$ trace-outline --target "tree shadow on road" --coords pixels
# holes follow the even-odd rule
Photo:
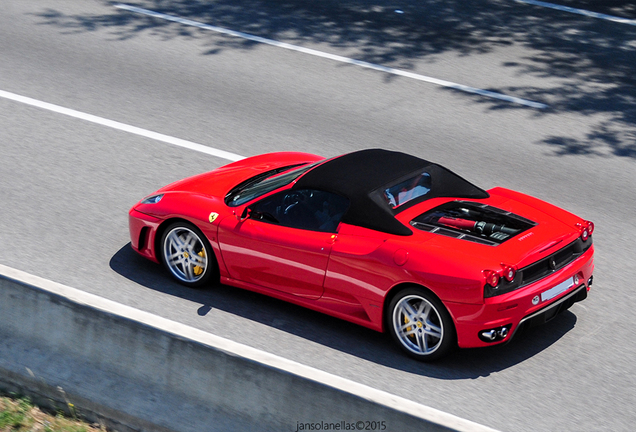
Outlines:
[[[347,354],[394,369],[439,379],[454,380],[479,378],[511,367],[536,355],[549,347],[575,327],[576,316],[568,311],[559,315],[546,325],[526,330],[507,345],[484,348],[457,351],[440,361],[432,363],[421,363],[408,357],[397,348],[389,336],[357,325],[276,299],[252,292],[223,285],[217,283],[209,289],[190,289],[174,282],[160,266],[141,257],[127,244],[112,257],[109,265],[115,272],[132,281],[153,290],[188,300],[200,305],[192,310],[192,316],[197,315],[203,317],[212,310],[220,310],[279,330]]]
[[[467,2],[462,0],[437,0],[392,2],[381,0],[371,2],[360,0],[308,2],[296,0],[199,0],[141,0],[134,4],[155,11],[301,46],[313,46],[368,62],[411,71],[417,63],[435,62],[438,54],[451,52],[460,57],[486,54],[502,46],[519,46],[528,54],[523,60],[493,65],[509,69],[513,75],[536,78],[534,86],[491,86],[488,90],[546,103],[551,109],[535,111],[537,116],[548,116],[554,113],[574,113],[592,119],[597,126],[582,136],[550,136],[542,143],[556,155],[580,155],[636,158],[636,27],[505,0]],[[111,12],[101,15],[69,15],[57,10],[46,10],[37,14],[43,25],[57,26],[71,33],[105,31],[114,39],[126,40],[147,32],[161,39],[190,38],[200,41],[203,55],[215,55],[227,50],[253,50],[259,43],[231,36],[218,36],[200,29],[114,8],[115,3],[105,2]],[[613,1],[609,2],[561,0],[561,4],[577,3],[577,7],[589,7],[605,13],[634,17],[636,12],[630,2]],[[465,97],[492,110],[529,109],[510,103],[467,94]],[[397,78],[387,75],[386,83]]]

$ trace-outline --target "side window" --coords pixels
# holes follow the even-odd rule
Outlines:
[[[251,211],[250,218],[256,220],[294,228],[325,232],[335,232],[342,217],[348,208],[349,200],[339,195],[323,191],[306,189],[302,190],[294,190],[290,189],[267,197],[250,206]]]

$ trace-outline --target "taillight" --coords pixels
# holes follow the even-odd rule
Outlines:
[[[483,270],[482,273],[485,280],[484,293],[484,297],[491,297],[507,293],[516,289],[519,285],[519,281],[515,281],[516,275],[516,270],[513,266],[501,263],[501,270]]]
[[[589,221],[585,221],[584,223],[578,223],[575,225],[579,228],[580,232],[580,237],[582,241],[586,241],[591,235],[594,230],[594,226],[593,222]]]
[[[494,288],[499,284],[500,278],[499,274],[497,272],[490,270],[485,270],[483,273],[485,277],[487,285],[488,284]]]
[[[514,280],[516,273],[515,269],[511,266],[504,266],[503,274],[504,278],[509,282],[511,282]]]

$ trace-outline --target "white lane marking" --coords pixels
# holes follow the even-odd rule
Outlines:
[[[243,156],[189,141],[147,130],[137,127],[78,111],[49,103],[5,91],[0,90],[0,97],[6,99],[18,102],[90,122],[115,129],[185,148],[228,160],[232,161],[236,161],[246,158]]]
[[[557,10],[581,15],[596,18],[602,19],[614,22],[636,26],[636,20],[624,18],[590,11],[566,6],[559,5],[541,1],[533,0],[515,0],[516,2],[549,8]]]
[[[367,62],[353,59],[316,50],[286,43],[249,34],[219,27],[179,17],[124,4],[115,4],[116,8],[157,18],[203,29],[277,47],[299,52],[310,55],[374,70],[421,81],[461,91],[475,94],[539,109],[545,109],[549,105],[482,89],[472,87],[448,81]]]
[[[46,279],[0,264],[0,278],[9,279],[9,283],[31,286],[63,297],[73,302],[129,319],[174,335],[195,341],[221,351],[257,362],[263,365],[287,372],[331,387],[417,418],[427,420],[446,429],[462,432],[499,432],[494,429],[399,396],[321,370],[250,346],[239,343],[175,321],[68,286]]]

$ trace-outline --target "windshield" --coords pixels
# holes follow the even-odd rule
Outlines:
[[[316,165],[324,161],[320,161],[308,165],[302,164],[283,167],[268,171],[257,175],[241,183],[232,189],[225,197],[225,202],[228,206],[233,207],[239,206],[253,199],[275,190],[292,182],[307,171]]]
[[[426,172],[423,172],[417,175],[385,189],[384,192],[384,197],[391,208],[394,209],[412,200],[425,195],[431,190],[431,178],[430,174]]]

